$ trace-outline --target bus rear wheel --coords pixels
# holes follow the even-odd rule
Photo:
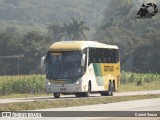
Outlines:
[[[103,96],[113,96],[114,88],[114,86],[111,82],[109,85],[108,91],[102,92],[100,93],[102,97]]]
[[[107,96],[113,96],[114,86],[111,82],[109,85],[109,88],[107,92]]]
[[[60,97],[60,93],[53,93],[54,97],[55,98],[59,98]]]

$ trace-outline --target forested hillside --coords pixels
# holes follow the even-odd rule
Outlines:
[[[46,54],[48,47],[56,40],[51,40],[52,36],[51,32],[54,25],[52,24],[60,24],[64,23],[68,24],[72,18],[83,18],[83,20],[87,26],[92,27],[99,24],[103,16],[103,11],[106,7],[107,0],[49,0],[0,0],[0,50],[1,48],[0,55],[0,74],[25,74],[40,73],[41,70],[40,65],[40,60],[42,56]],[[54,34],[52,38],[55,38]]]
[[[71,17],[82,17],[86,20],[88,24],[92,25],[95,24],[100,21],[103,11],[106,7],[107,0],[61,0],[0,0],[0,23],[14,25],[18,24],[19,25],[29,25],[27,26],[36,25],[45,25],[49,23],[58,22],[64,22],[69,21]]]
[[[104,41],[102,42],[112,44],[116,44],[119,46],[121,54],[121,66],[122,70],[128,71],[141,72],[152,72],[156,73],[156,72],[160,73],[160,41],[160,13],[157,14],[150,19],[135,19],[135,17],[140,7],[144,1],[122,0],[118,0],[120,1],[110,1],[104,13],[104,18],[101,23],[95,34],[94,39],[95,40]],[[156,0],[154,1],[150,1],[150,2],[154,2],[158,7],[159,10],[160,8],[160,1]],[[117,6],[117,2],[119,2],[120,6]],[[144,2],[146,4],[149,2]],[[148,1],[150,0],[145,0]]]
[[[26,74],[41,73],[40,60],[42,56],[46,54],[48,48],[53,42],[63,40],[75,40],[84,39],[93,40],[101,42],[108,44],[116,44],[120,48],[121,58],[121,66],[122,70],[126,71],[143,72],[149,72],[160,73],[160,30],[160,12],[150,19],[134,19],[142,3],[154,2],[159,8],[160,4],[159,0],[114,0],[0,0],[0,69],[0,74],[3,75],[10,74],[8,75],[19,74]]]

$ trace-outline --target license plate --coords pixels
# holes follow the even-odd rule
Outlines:
[[[60,88],[60,91],[66,91],[66,88]]]

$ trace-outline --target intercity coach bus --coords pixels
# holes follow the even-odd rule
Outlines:
[[[63,41],[61,42],[57,42],[51,45],[46,56],[46,88],[47,92],[52,93],[53,93],[54,97],[55,98],[59,98],[61,93],[62,94],[75,94],[76,97],[86,97],[90,95],[92,93],[100,93],[102,97],[103,96],[109,96],[113,95],[113,92],[119,87],[120,83],[120,69],[119,50],[117,46],[113,45],[107,45],[102,43],[91,41]]]

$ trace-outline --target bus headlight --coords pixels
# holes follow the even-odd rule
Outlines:
[[[78,81],[74,84],[80,84],[80,82]]]
[[[49,83],[48,81],[48,85],[51,85],[50,81]]]

